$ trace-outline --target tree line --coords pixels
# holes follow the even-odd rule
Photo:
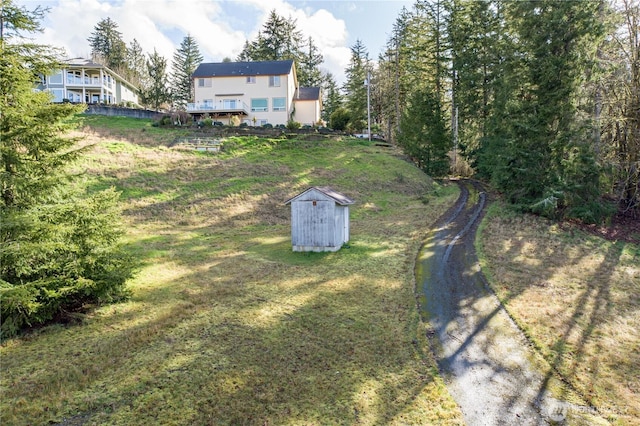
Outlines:
[[[508,1],[418,0],[411,9],[403,9],[396,21],[386,46],[374,68],[374,117],[376,124],[390,139],[396,141],[429,175],[440,176],[460,172],[462,165],[490,183],[511,203],[523,210],[554,217],[576,218],[588,222],[602,222],[617,208],[624,212],[637,212],[640,205],[640,45],[639,36],[640,8],[638,0],[566,0]]]

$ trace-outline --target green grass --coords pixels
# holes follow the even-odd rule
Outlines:
[[[168,134],[159,135],[155,144],[146,137],[154,131],[147,122],[88,117],[84,144],[95,144],[77,169],[87,171],[84,181],[92,191],[114,185],[120,192],[128,232],[124,243],[138,262],[136,277],[128,284],[132,292],[130,301],[98,308],[78,317],[79,324],[50,326],[2,343],[1,424],[44,424],[64,421],[91,424],[462,424],[462,417],[437,372],[416,307],[413,274],[415,256],[430,226],[457,198],[456,186],[442,188],[391,150],[352,140],[297,141],[288,139],[235,138],[225,141],[225,150],[218,155],[166,149]],[[283,202],[312,185],[329,185],[357,200],[351,211],[351,242],[337,253],[293,253],[290,243],[289,207]]]
[[[620,242],[611,242],[575,229],[563,230],[556,224],[534,216],[515,214],[498,202],[491,206],[479,232],[477,242],[484,271],[492,286],[510,313],[551,367],[547,374],[547,379],[557,375],[588,404],[596,407],[604,417],[616,424],[640,424],[640,378],[638,374],[640,331],[640,251],[637,245]]]

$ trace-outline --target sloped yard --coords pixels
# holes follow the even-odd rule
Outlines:
[[[2,344],[1,424],[336,424],[461,424],[461,415],[439,377],[419,320],[414,293],[413,260],[430,226],[457,198],[457,188],[437,185],[391,150],[352,140],[301,141],[247,138],[226,140],[221,154],[171,150],[166,141],[154,145],[149,135],[156,130],[136,128],[116,138],[108,128],[87,136],[95,145],[80,168],[87,170],[86,184],[93,189],[114,185],[120,191],[128,230],[126,245],[140,262],[128,302],[102,307],[74,317],[70,324],[50,326]],[[311,185],[329,185],[353,198],[350,246],[331,254],[293,253],[289,242],[289,210],[282,202]]]

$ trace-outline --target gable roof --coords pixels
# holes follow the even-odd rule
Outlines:
[[[295,98],[296,101],[315,101],[320,99],[320,87],[300,87]]]
[[[285,60],[283,61],[268,61],[246,62],[230,62],[208,63],[201,63],[191,77],[221,77],[244,76],[273,75],[285,75],[289,74],[293,65],[293,60]]]
[[[290,199],[285,202],[285,205],[289,204],[297,199],[310,192],[315,190],[320,192],[328,197],[332,199],[338,204],[343,206],[348,205],[355,203],[355,201],[345,195],[338,192],[329,187],[324,186],[322,187],[311,187],[301,193]]]

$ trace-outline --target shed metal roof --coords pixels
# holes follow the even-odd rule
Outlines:
[[[316,190],[322,193],[328,197],[334,200],[337,204],[342,205],[350,205],[355,203],[355,201],[345,195],[338,192],[327,186],[323,186],[321,187],[311,187],[302,192],[294,197],[293,197],[285,202],[285,205],[289,204],[294,201],[298,198],[311,191]]]
[[[242,76],[275,75],[285,75],[289,74],[293,65],[293,60],[285,60],[281,61],[267,61],[245,62],[230,62],[208,63],[201,63],[193,74],[193,78],[204,77],[219,77]]]

